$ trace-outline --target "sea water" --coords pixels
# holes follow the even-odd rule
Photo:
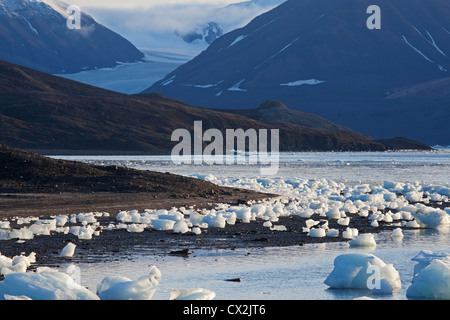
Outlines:
[[[337,181],[379,183],[385,181],[407,182],[416,181],[424,183],[433,183],[446,184],[450,183],[450,147],[433,151],[370,152],[315,152],[279,153],[279,169],[277,177],[281,178],[320,179],[327,179]],[[263,165],[256,164],[212,165],[205,164],[193,165],[177,165],[172,162],[170,156],[136,156],[54,156],[55,158],[81,161],[89,163],[108,165],[121,165],[139,169],[173,173],[183,175],[201,174],[205,175],[210,174],[221,179],[238,179],[244,177],[260,177],[260,170]]]
[[[147,273],[153,264],[162,271],[162,278],[153,298],[164,300],[169,299],[169,289],[204,288],[214,291],[217,299],[262,300],[312,299],[316,300],[351,299],[368,296],[375,299],[406,299],[406,291],[411,283],[415,262],[411,260],[422,250],[450,253],[450,229],[446,227],[441,229],[405,230],[403,239],[391,238],[391,232],[376,233],[377,246],[371,249],[350,247],[347,243],[308,244],[303,246],[279,248],[220,250],[197,250],[188,258],[159,255],[141,248],[122,258],[106,263],[78,263],[81,283],[94,291],[98,283],[107,275],[120,275],[135,279]],[[327,179],[341,182],[378,184],[388,181],[428,184],[450,185],[450,151],[445,149],[431,152],[396,152],[338,153],[330,152],[286,153],[280,154],[280,170],[276,177],[268,177],[274,179]],[[330,289],[323,283],[333,268],[333,261],[338,255],[352,252],[369,252],[380,258],[386,263],[392,263],[399,273],[402,281],[402,291],[387,295],[377,295],[365,290],[342,290]],[[71,156],[62,158],[106,165],[122,165],[139,169],[150,170],[186,175],[213,176],[216,182],[237,186],[246,178],[259,177],[259,167],[255,165],[174,165],[170,160],[170,156]],[[240,278],[239,282],[225,280]],[[68,265],[60,265],[63,270]],[[241,187],[250,187],[247,183]]]
[[[276,248],[221,250],[195,250],[189,258],[148,254],[143,250],[137,250],[134,254],[107,264],[101,263],[78,263],[80,274],[80,282],[95,292],[97,284],[106,276],[122,275],[134,280],[146,274],[153,264],[162,272],[162,278],[152,299],[166,300],[170,297],[169,289],[204,288],[214,291],[218,300],[316,300],[353,299],[367,296],[374,299],[406,300],[406,290],[411,284],[415,262],[411,260],[422,250],[450,252],[449,229],[437,230],[404,231],[404,238],[400,240],[391,239],[391,232],[383,232],[376,235],[377,247],[372,249],[352,248],[345,243],[328,243]],[[401,276],[402,288],[399,292],[387,295],[372,294],[369,290],[354,290],[330,289],[323,283],[332,270],[334,260],[338,255],[346,253],[364,253],[374,254],[386,263],[392,263]],[[63,271],[69,267],[69,264],[59,266]],[[240,278],[240,282],[226,280]]]

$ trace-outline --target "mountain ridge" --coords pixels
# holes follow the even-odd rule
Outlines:
[[[170,154],[176,142],[170,140],[174,130],[183,128],[193,132],[194,121],[202,121],[204,129],[214,128],[224,132],[228,129],[280,129],[280,151],[383,151],[389,149],[384,144],[350,133],[310,128],[289,123],[267,123],[233,114],[195,107],[179,100],[168,98],[158,94],[136,95],[126,95],[94,87],[2,61],[0,63],[0,143],[20,148],[42,152],[51,151],[53,155],[65,151],[75,154],[85,154],[95,152],[99,154]]]
[[[403,87],[447,78],[450,70],[450,35],[449,31],[450,2],[442,0],[399,0],[394,2],[383,0],[341,0],[301,1],[289,0],[272,10],[256,18],[244,27],[233,31],[217,39],[210,47],[195,58],[172,72],[143,92],[156,92],[200,106],[218,109],[249,109],[271,99],[282,101],[288,105],[301,107],[302,111],[311,112],[376,138],[385,138],[384,134],[407,136],[424,142],[445,144],[445,137],[450,137],[450,131],[446,130],[439,114],[450,116],[447,100],[416,101],[413,105],[414,112],[404,114],[403,120],[410,124],[409,128],[400,128],[396,122],[390,121],[395,112],[404,112],[406,105],[397,108],[397,102],[383,99],[390,93]],[[369,16],[366,11],[369,5],[378,5],[381,9],[381,30],[369,30],[365,24]],[[426,127],[434,130],[425,132],[417,132],[413,125],[426,119],[430,124]]]
[[[72,73],[84,70],[116,66],[118,61],[129,62],[138,61],[144,59],[144,54],[126,39],[95,21],[91,16],[82,11],[80,15],[80,28],[69,29],[66,22],[70,16],[66,11],[69,5],[61,1],[47,0],[43,1],[21,0],[0,0],[0,55],[1,59],[49,73]]]

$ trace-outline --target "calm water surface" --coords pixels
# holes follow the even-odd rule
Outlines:
[[[151,265],[155,265],[161,270],[163,278],[154,295],[154,299],[169,299],[168,289],[176,288],[208,288],[216,293],[216,299],[246,300],[277,299],[351,299],[366,296],[377,299],[406,299],[406,291],[411,283],[414,262],[410,260],[422,250],[450,252],[450,234],[448,226],[443,229],[414,231],[404,231],[405,236],[401,241],[393,240],[389,232],[376,235],[377,247],[373,249],[350,248],[347,244],[337,243],[308,245],[295,247],[242,250],[198,250],[189,258],[166,256],[156,256],[147,252],[144,248],[138,248],[127,257],[106,263],[79,263],[81,283],[87,286],[94,291],[98,283],[107,275],[120,275],[135,279],[147,273]],[[284,153],[280,155],[280,169],[276,179],[328,179],[338,181],[377,184],[387,181],[407,182],[416,181],[423,184],[450,185],[450,152],[448,149],[435,152],[333,153]],[[351,252],[370,252],[382,259],[386,263],[392,263],[399,272],[402,280],[402,290],[392,295],[371,295],[370,292],[358,290],[330,290],[323,282],[333,268],[333,262],[336,256]],[[187,175],[199,174],[203,175],[212,174],[221,181],[238,181],[243,178],[260,177],[259,172],[260,167],[255,165],[174,165],[168,156],[74,156],[68,157],[56,156],[54,157],[107,165],[121,165],[136,168]],[[224,280],[241,277],[242,282],[229,282]]]

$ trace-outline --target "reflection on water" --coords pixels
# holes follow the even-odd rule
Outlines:
[[[188,258],[159,255],[155,256],[148,248],[137,248],[127,257],[113,257],[106,263],[89,263],[79,262],[81,283],[95,292],[97,284],[106,276],[119,275],[135,279],[147,273],[151,265],[156,265],[161,271],[163,277],[153,299],[168,299],[170,295],[167,291],[173,288],[206,288],[216,292],[216,299],[248,300],[281,299],[352,299],[364,296],[380,299],[406,299],[406,291],[411,283],[414,262],[410,260],[422,250],[450,252],[449,228],[437,230],[404,231],[404,239],[394,240],[389,233],[376,234],[377,247],[373,249],[350,248],[346,243],[313,244],[294,247],[244,250],[197,250]],[[399,182],[416,181],[427,184],[450,184],[450,150],[433,152],[366,152],[354,153],[350,152],[338,153],[329,152],[281,153],[280,158],[280,170],[277,178],[294,179],[326,179],[339,181],[371,183],[375,184],[386,180]],[[371,252],[387,263],[392,263],[400,273],[402,284],[402,290],[392,295],[373,295],[369,292],[358,290],[329,290],[324,281],[333,268],[333,263],[336,256],[350,252]],[[121,165],[135,168],[186,175],[199,174],[211,174],[223,181],[260,176],[259,166],[251,165],[174,165],[168,156],[85,156],[56,157],[106,165]],[[225,279],[241,278],[242,282],[229,282]]]
[[[387,231],[376,235],[377,247],[371,249],[351,248],[345,243],[310,244],[302,246],[245,250],[197,250],[188,258],[168,256],[157,256],[137,251],[130,258],[105,264],[87,263],[79,263],[81,283],[95,292],[96,285],[107,275],[120,275],[134,279],[147,273],[151,265],[155,265],[162,271],[162,279],[154,295],[154,299],[167,300],[169,296],[168,290],[175,288],[206,288],[216,292],[216,299],[247,300],[283,300],[312,299],[317,300],[350,299],[366,296],[377,299],[406,299],[406,291],[411,282],[415,262],[410,260],[422,250],[450,252],[450,244],[448,240],[450,227],[435,230],[418,230],[404,231],[404,239],[395,241]],[[392,263],[399,272],[402,282],[402,291],[390,295],[375,295],[363,290],[343,290],[329,289],[323,282],[333,268],[334,260],[338,255],[352,252],[369,252],[379,257],[386,263]],[[242,278],[242,282],[230,282],[226,279]]]

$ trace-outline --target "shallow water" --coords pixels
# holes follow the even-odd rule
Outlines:
[[[450,244],[448,240],[450,228],[436,230],[404,231],[404,239],[395,241],[387,231],[376,235],[377,246],[373,248],[351,248],[345,243],[310,244],[302,246],[245,250],[196,250],[189,258],[149,255],[140,250],[126,259],[105,264],[87,263],[78,263],[81,283],[95,292],[97,284],[107,275],[120,275],[135,279],[147,273],[151,265],[157,266],[162,271],[162,279],[152,299],[167,300],[170,296],[169,289],[196,288],[206,288],[215,292],[217,300],[332,300],[336,299],[345,300],[366,296],[376,299],[402,300],[407,299],[406,291],[411,283],[415,262],[410,260],[422,250],[450,252]],[[402,285],[401,291],[388,295],[377,295],[365,290],[342,290],[330,289],[323,283],[333,268],[333,261],[338,255],[351,252],[366,252],[374,254],[386,263],[392,263],[400,274]],[[241,282],[230,282],[224,280],[241,278]],[[63,272],[70,265],[62,265],[61,268]]]
[[[107,264],[99,263],[81,263],[77,265],[80,269],[80,282],[94,291],[98,283],[107,275],[120,275],[135,279],[147,273],[151,265],[156,265],[162,272],[162,279],[155,292],[154,299],[167,300],[170,295],[168,291],[172,288],[208,288],[216,293],[216,299],[249,300],[263,300],[312,299],[316,300],[349,299],[366,296],[377,299],[406,299],[406,291],[411,282],[415,262],[410,260],[422,250],[429,250],[439,252],[450,252],[449,227],[437,230],[404,231],[404,237],[401,241],[393,240],[390,233],[381,233],[376,235],[377,247],[372,249],[351,248],[345,243],[312,244],[293,247],[244,250],[197,250],[188,258],[168,256],[154,256],[141,247],[129,256]],[[450,150],[442,150],[437,152],[333,153],[284,153],[280,155],[280,169],[278,175],[271,179],[327,179],[341,182],[379,184],[385,181],[407,182],[416,181],[422,184],[450,185]],[[333,268],[333,262],[336,256],[350,252],[370,252],[382,259],[386,263],[392,263],[399,272],[402,280],[402,291],[389,295],[372,295],[369,291],[359,290],[329,290],[324,281]],[[136,168],[187,175],[199,174],[203,175],[212,174],[223,184],[246,187],[244,178],[260,177],[260,167],[256,165],[174,165],[168,156],[111,156],[107,157],[85,156],[56,157],[107,165],[122,165]],[[242,282],[229,282],[225,279],[241,278]]]
[[[328,179],[337,181],[377,183],[385,181],[407,182],[414,181],[429,183],[450,184],[450,149],[443,149],[432,152],[406,151],[402,152],[315,152],[281,153],[279,157],[279,171],[276,177],[307,179]],[[246,177],[261,177],[260,170],[262,165],[252,165],[248,164],[240,165],[174,165],[170,156],[53,156],[57,158],[82,161],[98,164],[111,165],[123,165],[134,168],[173,173],[182,175],[203,174],[211,174],[220,179],[234,179]]]

